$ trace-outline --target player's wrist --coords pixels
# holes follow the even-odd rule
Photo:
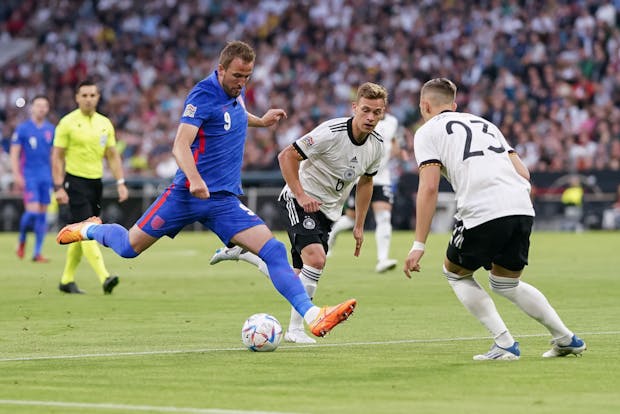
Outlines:
[[[56,192],[62,189],[63,189],[63,185],[61,184],[54,184],[53,186],[54,192]]]
[[[425,251],[425,243],[418,241],[414,241],[412,246],[410,250],[410,253],[414,251]]]
[[[119,185],[124,185],[126,182],[124,178],[119,178],[121,179],[117,179],[116,184]]]

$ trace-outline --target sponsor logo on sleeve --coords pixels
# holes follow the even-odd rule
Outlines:
[[[307,147],[313,146],[312,145],[314,144],[314,140],[312,136],[307,136],[303,138],[302,137],[301,143]]]
[[[195,115],[197,108],[197,107],[191,104],[187,104],[184,110],[182,117],[189,117],[193,118]]]

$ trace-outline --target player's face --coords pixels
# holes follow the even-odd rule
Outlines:
[[[78,92],[76,94],[76,101],[80,110],[85,114],[91,114],[95,112],[100,97],[97,86],[93,85],[87,85],[79,88]]]
[[[226,69],[221,65],[218,66],[218,79],[225,92],[231,97],[235,97],[239,96],[243,88],[247,83],[252,73],[254,65],[254,62],[245,62],[240,58],[234,58]]]
[[[36,98],[32,103],[31,108],[31,112],[32,116],[35,120],[40,121],[44,119],[47,115],[49,111],[49,103],[47,99],[41,98]]]
[[[385,109],[385,101],[382,99],[370,99],[362,97],[357,103],[353,103],[353,112],[354,110],[353,124],[354,134],[357,133],[367,134],[372,131],[380,120],[384,117]]]

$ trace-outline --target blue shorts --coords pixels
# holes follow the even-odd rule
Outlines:
[[[159,238],[166,236],[173,238],[187,225],[198,222],[215,233],[224,244],[228,245],[233,237],[238,233],[249,228],[264,224],[263,220],[241,202],[236,195],[226,192],[211,193],[210,199],[199,199],[191,195],[187,188],[177,188],[172,184],[155,200],[136,223],[137,226],[152,237]]]
[[[25,203],[38,203],[44,205],[49,205],[51,200],[50,192],[52,188],[52,182],[47,178],[34,177],[30,177],[25,179],[25,185],[23,198]]]

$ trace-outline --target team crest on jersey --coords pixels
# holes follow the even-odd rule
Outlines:
[[[52,133],[49,131],[45,131],[45,138],[47,142],[51,142],[52,138]]]
[[[344,180],[349,182],[354,180],[355,178],[355,170],[352,168],[348,168],[344,171],[343,176],[343,178]]]
[[[152,219],[151,224],[152,229],[157,230],[161,228],[165,223],[165,222],[166,221],[159,216],[157,215]]]
[[[302,139],[302,143],[307,147],[309,147],[313,145],[314,144],[314,140],[312,136],[307,136]]]
[[[189,117],[193,118],[195,115],[197,108],[197,107],[191,104],[187,104],[184,110],[182,117]]]
[[[100,136],[100,145],[103,147],[105,147],[106,144],[108,139],[108,134],[104,132]]]
[[[315,229],[316,225],[316,222],[310,217],[306,216],[303,221],[302,224],[305,229],[311,230]]]

